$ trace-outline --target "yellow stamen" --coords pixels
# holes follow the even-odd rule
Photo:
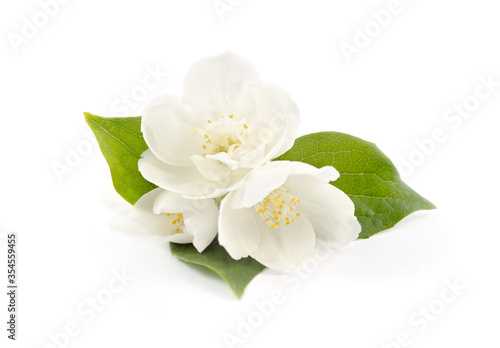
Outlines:
[[[297,205],[301,200],[290,195],[290,190],[283,186],[273,191],[261,202],[255,205],[255,210],[271,228],[279,228],[281,220],[287,225],[294,223],[301,213],[293,213],[294,216],[288,216],[288,214],[295,210]],[[272,205],[272,210],[268,209]]]

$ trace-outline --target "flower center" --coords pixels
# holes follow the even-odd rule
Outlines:
[[[204,132],[205,143],[201,145],[204,151],[203,155],[216,154],[214,153],[225,152],[229,154],[235,151],[238,147],[242,146],[241,136],[243,136],[248,128],[247,124],[236,120],[232,114],[227,117],[222,116],[215,120],[208,120],[209,129]]]
[[[261,202],[254,206],[256,211],[271,228],[278,228],[281,223],[287,225],[295,222],[297,218],[301,215],[300,212],[296,212],[296,206],[299,204],[300,200],[290,194],[290,190],[283,186],[273,191]]]
[[[176,235],[178,233],[184,233],[185,231],[185,226],[183,218],[183,213],[176,213],[178,214],[172,213],[166,213],[166,216],[170,218],[171,220],[171,224],[176,228],[175,231]]]

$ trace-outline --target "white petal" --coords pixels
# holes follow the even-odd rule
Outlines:
[[[210,134],[215,134],[228,137],[233,136],[239,133],[245,122],[236,120],[233,115],[232,119],[227,117],[223,119],[218,119],[214,120],[210,123],[207,122],[206,126],[203,128]],[[219,117],[223,115],[221,111]]]
[[[204,135],[199,129],[192,126],[191,116],[179,97],[167,95],[155,99],[144,109],[141,127],[146,142],[150,150],[162,161],[168,164],[184,166],[193,164],[189,157],[203,153]]]
[[[227,52],[218,56],[205,58],[194,64],[189,70],[186,75],[183,86],[183,98],[184,102],[203,109],[214,109],[219,111],[221,116],[225,116],[231,114],[245,114],[251,112],[254,107],[254,102],[252,97],[248,92],[248,86],[260,82],[257,72],[251,64],[244,59],[229,52]]]
[[[238,164],[240,168],[256,168],[260,166],[266,162],[267,161],[266,156],[266,152],[265,144],[260,144],[257,148],[252,151],[248,152],[242,156],[241,157]]]
[[[361,227],[354,214],[355,207],[349,197],[343,192],[332,185],[311,176],[305,175],[291,176],[287,181],[286,185],[290,189],[290,193],[302,201],[297,205],[297,210],[306,215],[311,222],[318,237],[332,247],[341,247],[357,239],[361,230]]]
[[[186,228],[189,233],[194,235],[193,244],[200,254],[214,240],[217,235],[218,229],[218,209],[212,198],[205,209],[196,211],[189,212],[184,215],[184,221]]]
[[[168,225],[169,221],[166,216],[162,216],[153,214],[153,208],[154,202],[156,198],[163,190],[158,188],[147,193],[140,198],[134,205],[130,213],[130,219],[138,223],[143,227],[149,232],[157,234],[164,234],[169,226]]]
[[[257,169],[248,175],[241,185],[234,193],[234,199],[232,202],[232,208],[237,209],[245,207],[251,207],[265,199],[271,192],[284,184],[288,177],[292,169],[291,162],[287,161],[275,161],[267,164]]]
[[[200,253],[213,241],[217,233],[218,209],[213,199],[189,199],[185,198],[179,194],[166,191],[162,191],[156,198],[153,206],[153,210],[156,214],[167,213],[183,213],[183,219],[186,233],[178,233],[164,238],[164,240],[179,243],[192,243]]]
[[[214,181],[225,180],[231,174],[226,164],[222,163],[215,158],[212,155],[204,157],[200,156],[192,156],[191,159],[195,165],[197,169],[207,180]],[[226,156],[228,155],[224,153]]]
[[[194,197],[203,197],[207,196],[216,197],[226,193],[227,189],[216,183],[209,181],[203,177],[195,166],[173,166],[165,163],[156,158],[150,150],[146,150],[142,155],[138,162],[139,172],[149,181],[169,191],[175,192]]]
[[[206,158],[220,163],[220,165],[223,165],[226,170],[225,170],[229,175],[228,171],[229,169],[232,170],[237,170],[239,165],[238,161],[233,160],[226,152],[220,152],[213,155],[207,155]]]
[[[251,131],[251,135],[256,143],[260,143],[264,140],[267,144],[268,152],[272,159],[288,151],[293,145],[296,138],[300,118],[298,109],[295,103],[287,93],[275,85],[269,84],[261,84],[252,86],[250,91],[255,99],[256,106],[255,113],[247,119],[247,123]]]
[[[340,175],[338,171],[332,166],[325,166],[319,169],[311,165],[301,162],[292,161],[294,162],[290,162],[292,166],[292,170],[290,175],[308,175],[322,181],[327,182],[335,181]]]
[[[256,212],[254,208],[232,209],[233,191],[221,201],[219,220],[219,233],[218,237],[220,245],[223,246],[233,259],[239,259],[247,256],[256,249],[259,241],[259,229],[256,222]]]
[[[308,257],[312,255],[315,245],[315,234],[312,226],[306,216],[300,216],[295,222],[288,225],[284,224],[277,228],[272,228],[259,217],[257,219],[260,230],[260,241],[256,250],[249,255],[262,264],[270,268],[287,272],[291,271],[302,263]]]
[[[171,242],[181,244],[186,244],[193,243],[193,235],[186,233],[174,233],[174,234],[166,236],[161,239],[161,241],[166,242]]]
[[[154,203],[157,198],[164,190],[157,188],[145,194],[135,203],[130,212],[130,219],[140,224],[147,232],[161,235],[165,235],[174,233],[174,230],[171,225],[170,219],[164,214],[158,215],[153,213],[153,209]]]
[[[164,213],[181,213],[185,214],[202,210],[207,209],[211,209],[214,203],[213,199],[189,199],[184,197],[180,194],[163,190],[163,192],[158,195],[153,206],[153,212],[157,214]]]

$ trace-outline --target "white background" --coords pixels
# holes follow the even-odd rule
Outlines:
[[[1,294],[6,286],[6,232],[18,232],[19,272],[18,341],[13,344],[6,339],[7,297],[1,295],[0,347],[53,347],[49,334],[59,337],[61,347],[225,347],[224,333],[236,335],[240,320],[259,319],[255,302],[268,301],[276,288],[285,298],[237,347],[384,347],[402,335],[406,347],[493,347],[499,345],[499,285],[498,168],[500,93],[499,85],[462,121],[442,118],[448,109],[467,100],[472,106],[481,77],[500,81],[499,7],[491,0],[402,1],[386,27],[374,26],[372,13],[387,9],[390,1],[236,1],[221,20],[211,0],[197,1],[70,1],[55,8],[45,24],[38,1],[3,2],[0,8],[1,38],[0,92],[1,96],[0,246]],[[415,213],[391,230],[351,244],[303,273],[308,279],[285,281],[281,274],[264,271],[249,286],[239,302],[223,282],[172,258],[167,247],[130,228],[125,232],[118,214],[128,207],[113,190],[107,165],[96,146],[88,143],[82,111],[104,116],[119,116],[124,106],[119,97],[138,89],[151,68],[171,73],[128,110],[130,115],[139,115],[149,99],[164,93],[179,93],[184,73],[197,59],[230,50],[253,62],[264,81],[275,83],[290,93],[301,109],[300,135],[323,130],[343,131],[374,142],[405,172],[405,182],[438,206],[438,210]],[[105,293],[114,272],[124,271],[132,277],[94,317],[88,311],[87,298]],[[342,43],[353,45],[357,29],[370,31],[369,43],[347,59],[341,48]],[[440,128],[445,138],[423,155],[416,143],[430,138]],[[19,44],[11,44],[28,26],[23,18],[40,26]],[[79,163],[66,163],[69,152],[86,150]],[[422,322],[418,310],[430,306],[436,315]],[[71,171],[57,177],[54,166],[72,164]],[[67,341],[61,333],[74,322],[76,334]],[[455,295],[447,289],[447,282],[457,282],[463,286]],[[78,315],[78,309],[87,308],[87,316]]]

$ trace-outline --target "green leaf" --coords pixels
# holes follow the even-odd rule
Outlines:
[[[355,204],[355,214],[362,227],[360,238],[367,238],[376,233],[392,227],[406,216],[416,211],[421,210],[435,209],[434,205],[417,193],[402,181],[396,168],[389,158],[380,151],[375,144],[350,135],[336,132],[322,132],[311,134],[298,138],[290,150],[275,160],[299,161],[310,164],[318,168],[329,165],[334,167],[340,172],[340,177],[332,184],[347,194]]]
[[[141,155],[148,147],[145,142],[141,130],[141,117],[106,118],[93,115],[89,113],[84,113],[86,121],[95,135],[101,150],[110,168],[112,178],[115,189],[125,200],[131,204],[135,204],[139,198],[157,186],[146,180],[138,170],[138,161]]]
[[[255,276],[261,272],[266,267],[249,257],[238,260],[232,259],[223,247],[219,245],[217,239],[201,253],[196,250],[192,244],[182,244],[170,243],[170,248],[173,255],[180,259],[189,263],[206,267],[219,275],[231,288],[238,299],[242,297],[245,288]]]

